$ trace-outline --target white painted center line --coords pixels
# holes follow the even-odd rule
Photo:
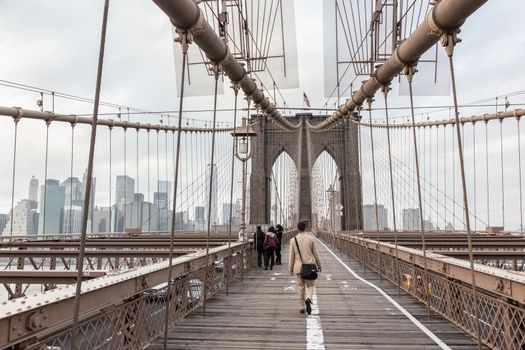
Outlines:
[[[325,350],[323,332],[320,319],[317,298],[316,290],[314,289],[312,304],[312,311],[311,315],[308,315],[306,324],[307,334],[307,350]]]
[[[422,324],[412,315],[385,292],[380,288],[374,284],[366,280],[361,277],[356,273],[346,264],[329,248],[322,242],[318,238],[317,241],[329,251],[336,259],[340,263],[356,278],[366,284],[375,289],[403,314],[422,331],[431,339],[442,349],[446,350],[450,350],[452,349],[431,331]]]

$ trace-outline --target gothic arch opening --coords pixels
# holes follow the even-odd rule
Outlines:
[[[316,159],[312,169],[312,217],[313,225],[320,230],[341,230],[342,209],[341,200],[341,191],[340,172],[334,159],[327,150],[323,150]]]
[[[298,199],[298,173],[294,161],[286,151],[282,150],[280,154],[277,156],[272,165],[270,177],[270,194],[271,198],[270,217],[270,225],[280,224],[284,227],[290,227],[297,221]]]

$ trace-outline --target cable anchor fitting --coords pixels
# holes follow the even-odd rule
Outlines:
[[[189,31],[176,28],[176,32],[178,35],[178,37],[174,39],[174,41],[180,43],[182,51],[183,54],[187,54],[189,47],[189,46],[193,41],[193,36]]]
[[[416,64],[406,64],[403,69],[403,72],[406,77],[407,75],[407,79],[409,83],[412,83],[414,74],[417,73]]]
[[[440,41],[441,45],[445,48],[446,53],[448,57],[452,57],[453,55],[454,49],[456,44],[461,42],[462,41],[458,36],[458,35],[461,31],[462,30],[458,29],[457,30],[449,32],[446,33],[441,36]]]

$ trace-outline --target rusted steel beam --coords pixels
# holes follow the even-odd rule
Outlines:
[[[11,283],[34,284],[68,284],[76,282],[77,271],[65,270],[57,270],[53,271],[47,270],[2,270],[0,273],[0,283]],[[95,270],[90,270],[85,272],[84,270],[82,278],[85,280],[101,277],[106,275],[107,271]]]
[[[153,249],[125,249],[119,250],[102,249],[98,250],[85,250],[85,256],[90,258],[97,257],[110,258],[121,257],[165,257],[169,255],[169,250]],[[24,250],[0,250],[0,257],[31,257],[46,258],[50,257],[73,258],[78,258],[78,250],[44,250],[40,249],[36,250],[22,249]],[[179,256],[189,254],[195,252],[195,249],[181,250],[180,249],[173,252],[175,256]]]
[[[75,295],[75,286],[72,285],[47,291],[30,297],[24,297],[0,303],[0,348],[4,348],[21,342],[43,332],[52,332],[67,327],[71,321]],[[92,316],[113,305],[117,305],[134,295],[142,292],[146,289],[167,281],[169,265],[168,260],[159,263],[146,266],[111,276],[107,275],[102,277],[86,281],[82,285],[80,312],[82,318]],[[173,260],[172,276],[176,277],[205,266],[207,262],[223,259],[231,255],[227,245],[210,249],[210,258],[208,259],[205,252],[198,252],[178,257]],[[238,255],[241,251],[250,249],[249,243],[231,243],[231,254]],[[32,325],[36,315],[40,319],[35,328],[27,325]]]
[[[476,263],[475,267],[476,283],[478,290],[493,293],[511,299],[515,300],[522,304],[525,304],[525,276],[519,273],[507,271]],[[469,262],[451,257],[430,252],[427,252],[427,270],[458,280],[466,284],[471,284],[471,272]],[[339,239],[376,251],[379,249],[381,253],[396,257],[396,248],[394,244],[383,242],[380,245],[376,240],[355,236],[344,236]],[[398,258],[407,263],[421,267],[425,266],[422,250],[398,246]]]
[[[310,125],[311,130],[323,130],[332,126],[361,105],[369,98],[373,97],[378,90],[383,86],[389,84],[395,76],[402,72],[405,66],[415,64],[420,59],[421,55],[437,43],[440,39],[442,35],[448,32],[457,30],[469,16],[484,4],[488,0],[441,0],[432,8],[426,18],[406,40],[401,43],[395,50],[393,55],[373,73],[373,76],[363,83],[358,91],[354,92],[351,97],[332,114],[329,118],[315,125]]]
[[[525,251],[505,251],[497,250],[499,251],[483,250],[474,250],[473,255],[475,259],[494,260],[525,260]],[[469,255],[468,250],[433,250],[432,253],[439,254],[461,259],[468,259]]]
[[[149,240],[129,241],[125,240],[107,241],[94,241],[88,240],[85,246],[91,248],[126,248],[133,249],[138,247],[143,248],[160,248],[169,247],[169,239],[164,240]],[[22,242],[18,241],[16,242],[6,242],[0,243],[0,248],[52,248],[56,249],[63,248],[78,248],[79,242],[77,241],[66,241],[62,242],[52,241],[26,241]],[[175,249],[186,248],[201,247],[206,246],[206,242],[200,240],[198,241],[191,241],[187,242],[183,241],[178,241],[174,243]],[[228,243],[221,240],[210,240],[210,246],[217,246]]]

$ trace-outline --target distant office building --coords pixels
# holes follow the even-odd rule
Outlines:
[[[168,194],[165,192],[154,192],[154,198],[153,202],[156,207],[161,210],[165,210],[168,209],[168,204],[169,206],[168,199]]]
[[[207,222],[207,216],[210,212],[210,221],[212,225],[218,224],[218,215],[217,211],[218,203],[218,169],[215,163],[213,167],[208,163],[206,173],[205,194],[206,220]],[[210,192],[210,180],[212,173],[213,170],[213,177],[211,183],[212,190],[211,193],[211,203],[209,194]]]
[[[69,177],[60,184],[64,189],[64,207],[77,206],[82,206],[83,202],[82,193],[82,184],[77,177]]]
[[[35,209],[36,202],[24,199],[17,203],[12,212],[12,219],[13,221],[11,226],[11,212],[7,216],[7,221],[3,230],[2,235],[31,235],[36,234],[35,227],[35,220],[38,220],[38,215]]]
[[[173,196],[172,189],[171,181],[169,181],[159,180],[157,185],[158,185],[157,189],[159,193],[165,193],[166,195],[166,207],[167,209],[171,209],[171,205],[170,198]]]
[[[74,206],[65,206],[63,210],[63,214],[62,233],[81,233],[82,229],[82,206],[72,205]],[[91,231],[90,224],[86,228],[88,233],[92,232]]]
[[[195,209],[194,224],[193,229],[197,231],[201,231],[205,229],[206,228],[205,215],[205,207],[201,206],[196,206]]]
[[[0,232],[3,232],[5,227],[6,227],[7,223],[9,220],[10,215],[8,214],[0,214]]]
[[[91,232],[93,231],[93,212],[95,204],[96,182],[96,178],[92,176],[90,195],[89,207],[88,216],[88,227]],[[79,205],[83,207],[83,202],[85,197],[87,181],[87,170],[83,175],[82,186],[81,199],[82,203]]]
[[[425,230],[434,230],[435,228],[434,224],[430,221],[432,220],[424,220],[423,222],[423,226]]]
[[[232,223],[233,221],[233,215],[234,215],[232,203],[223,203],[222,208],[222,220],[221,224],[224,225],[229,225],[230,223],[230,210],[232,214]]]
[[[403,229],[406,230],[419,230],[421,226],[420,221],[419,208],[406,208],[408,209],[403,209]]]
[[[122,202],[116,206],[116,210],[115,214],[118,218],[115,225],[119,232],[123,232],[127,229],[134,228],[138,228],[143,232],[155,232],[160,230],[159,221],[161,218],[159,211],[152,203],[144,201],[144,195],[141,193],[134,193],[133,200],[125,204]],[[163,215],[164,221],[165,223],[165,218]]]
[[[38,200],[38,186],[39,184],[38,179],[36,179],[33,175],[29,183],[28,199],[31,201],[37,202]]]
[[[364,230],[377,230],[375,229],[383,230],[388,227],[388,212],[384,205],[377,205],[377,210],[378,224],[376,228],[376,214],[375,205],[363,205],[363,226]]]
[[[129,202],[133,201],[134,190],[135,180],[129,176],[117,175],[116,179],[115,202],[117,204],[121,202]]]
[[[200,206],[196,206],[195,209],[195,221],[204,221],[205,219],[205,207]]]
[[[110,207],[95,207],[93,211],[93,228],[92,233],[111,233],[110,224],[111,220],[110,215]]]
[[[65,198],[64,188],[60,186],[59,181],[54,179],[46,179],[46,186],[41,186],[40,196],[41,200],[41,205],[38,229],[38,233],[55,234],[62,232],[63,208],[64,208]]]
[[[175,230],[179,231],[183,230],[187,230],[188,214],[187,210],[182,212],[176,212],[175,220]]]

